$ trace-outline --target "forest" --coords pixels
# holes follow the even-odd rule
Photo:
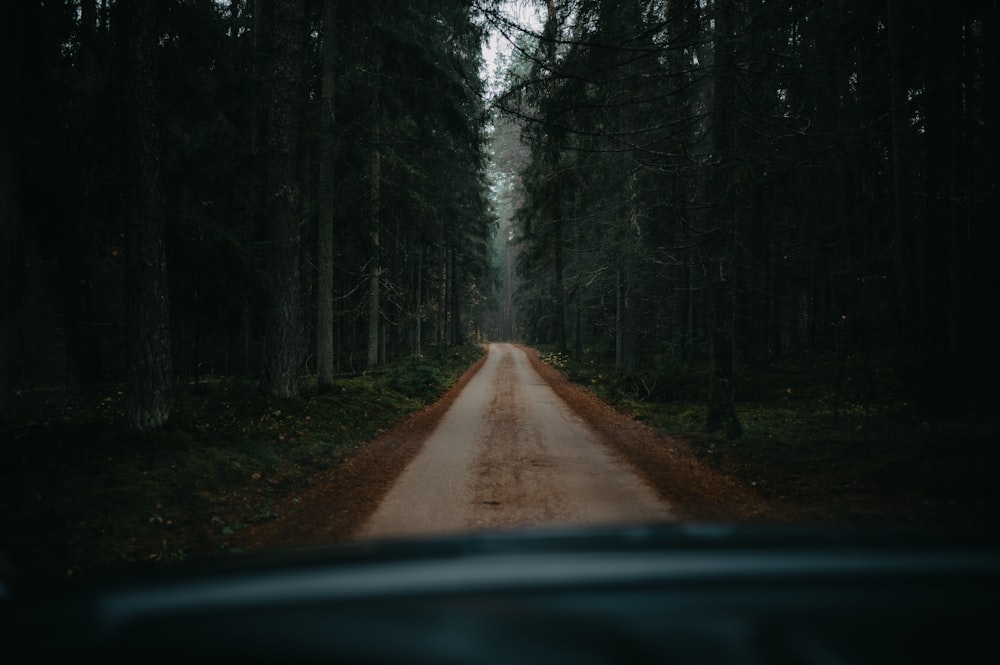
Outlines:
[[[216,376],[253,376],[269,396],[294,396],[301,376],[315,375],[321,387],[404,355],[461,344],[470,333],[491,286],[487,250],[495,225],[487,196],[484,94],[479,72],[484,24],[464,2],[369,3],[179,0],[175,2],[85,0],[6,4],[2,11],[5,102],[2,144],[3,285],[0,414],[9,415],[16,389],[124,382],[127,427],[140,431],[161,428],[170,418],[171,384]]]
[[[297,510],[298,494],[387,428],[432,403],[482,354],[481,342],[507,340],[536,347],[544,360],[629,415],[683,438],[695,457],[769,502],[765,519],[926,521],[982,527],[995,522],[1000,355],[995,344],[998,225],[999,2],[775,0],[369,0],[41,0],[0,4],[0,433],[3,439],[1,548],[25,569],[56,578],[79,570],[182,560],[188,554],[237,550],[251,526]],[[694,483],[688,488],[715,518],[726,498]],[[344,470],[338,490],[348,501],[368,494]]]
[[[300,376],[315,375],[320,385],[406,355],[491,337],[547,344],[579,359],[588,348],[626,375],[665,385],[678,365],[707,366],[707,426],[740,431],[734,405],[739,367],[768,365],[802,354],[877,357],[896,371],[908,394],[924,405],[947,408],[994,395],[998,363],[994,306],[996,219],[997,10],[996,3],[758,1],[579,0],[381,3],[177,0],[170,2],[67,0],[4,7],[4,132],[0,146],[3,284],[0,414],[11,414],[16,389],[124,381],[130,429],[155,429],[168,421],[171,382],[210,376],[255,376],[267,395],[294,396]],[[498,72],[484,72],[481,47],[491,31],[512,47]]]
[[[997,310],[992,305],[998,270],[990,254],[997,241],[997,169],[990,156],[997,147],[998,3],[858,2],[549,0],[541,6],[534,35],[500,19],[499,26],[516,44],[496,105],[502,111],[494,139],[506,205],[499,208],[515,285],[510,335],[553,344],[560,353],[580,358],[589,347],[627,376],[643,375],[645,386],[667,386],[679,365],[707,366],[707,426],[737,434],[741,428],[733,405],[739,368],[773,366],[793,358],[862,358],[893,370],[906,397],[931,410],[990,404],[995,399]]]

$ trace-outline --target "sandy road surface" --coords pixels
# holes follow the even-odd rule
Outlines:
[[[485,364],[462,391],[417,455],[392,487],[358,535],[364,537],[418,535],[522,525],[664,521],[671,518],[669,507],[629,469],[612,456],[591,429],[564,404],[531,366],[523,351],[508,344],[492,344]]]

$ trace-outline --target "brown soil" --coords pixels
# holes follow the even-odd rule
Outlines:
[[[348,539],[375,510],[396,479],[420,450],[425,440],[471,379],[485,362],[486,355],[472,365],[442,398],[399,424],[388,432],[361,446],[353,455],[337,466],[317,476],[312,487],[298,496],[286,500],[277,507],[278,519],[252,527],[242,532],[232,546],[250,550]]]
[[[534,368],[549,384],[556,393],[598,433],[612,450],[631,465],[671,506],[676,517],[683,520],[728,521],[762,520],[782,521],[794,518],[796,511],[787,506],[768,502],[740,481],[709,467],[699,459],[692,448],[683,440],[668,436],[618,411],[584,388],[566,379],[559,371],[543,362],[536,351],[526,349]]]
[[[441,399],[374,440],[360,446],[354,454],[338,466],[316,477],[313,487],[278,506],[278,519],[254,526],[238,534],[231,546],[251,550],[344,540],[354,537],[377,509],[397,479],[422,449],[424,442],[487,359],[484,354]],[[523,348],[534,369],[563,401],[593,429],[617,458],[635,470],[670,507],[671,514],[678,519],[722,521],[794,519],[794,511],[778,503],[769,502],[738,481],[704,465],[686,442],[669,437],[615,410],[587,390],[568,381],[558,371],[541,361],[535,351]]]
[[[614,524],[648,524],[673,520],[671,509],[626,463],[614,458],[597,433],[575,414],[534,370],[525,351],[510,344],[491,344],[486,363],[463,391],[382,502],[379,508],[358,534],[359,538],[417,536],[525,527]]]

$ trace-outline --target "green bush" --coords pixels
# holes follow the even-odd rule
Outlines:
[[[423,399],[434,397],[440,394],[447,382],[446,377],[439,367],[426,362],[420,357],[414,356],[392,367],[386,372],[385,379],[389,387],[407,396]]]

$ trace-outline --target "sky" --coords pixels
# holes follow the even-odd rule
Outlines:
[[[512,47],[507,38],[516,38],[516,34],[509,31],[506,36],[497,30],[493,30],[483,48],[483,56],[485,63],[485,76],[488,88],[491,92],[499,89],[499,83],[495,80],[498,62],[500,57],[509,57]],[[542,2],[530,0],[505,0],[500,7],[501,14],[518,25],[533,32],[539,32],[543,23],[541,16]]]

